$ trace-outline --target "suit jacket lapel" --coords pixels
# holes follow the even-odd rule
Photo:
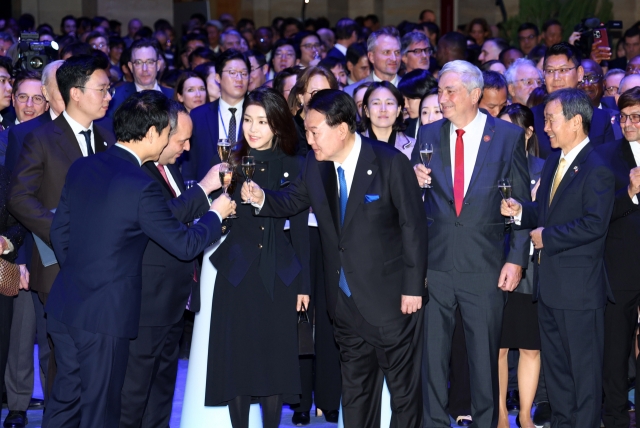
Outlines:
[[[453,187],[451,165],[451,151],[450,142],[451,122],[447,120],[443,124],[440,130],[440,144],[439,153],[442,161],[443,171],[446,187],[448,193],[452,198],[453,192]],[[434,157],[439,155],[435,152]],[[431,185],[438,185],[435,182]],[[436,147],[434,147],[434,151],[437,151]]]
[[[163,187],[165,191],[165,196],[169,195],[169,199],[173,197],[173,193],[169,185],[164,179],[154,162],[150,161],[143,164],[143,167],[147,169],[152,175]]]
[[[72,163],[73,162],[83,156],[76,137],[73,132],[70,126],[62,114],[55,120],[56,127],[53,132],[57,135],[56,142]]]
[[[95,153],[103,152],[107,150],[108,146],[107,142],[103,135],[100,132],[97,126],[94,123],[94,137]]]
[[[579,173],[579,165],[585,160],[587,156],[593,149],[592,145],[589,142],[581,151],[577,156],[572,163],[565,172],[563,177],[556,191],[549,207],[549,214],[557,204],[557,202],[561,197],[562,193],[571,182],[575,176]],[[553,182],[553,177],[551,179]],[[555,175],[555,168],[554,173]]]
[[[327,161],[322,162],[317,162],[318,168],[325,192],[331,216],[337,236],[340,236],[340,215],[339,211],[338,188],[335,168],[333,162]]]
[[[467,192],[470,192],[480,172],[484,165],[484,160],[489,150],[495,135],[495,120],[489,113],[485,113],[487,118],[483,132],[475,163]]]
[[[211,161],[210,165],[214,165],[219,163],[220,159],[217,163],[215,160],[219,158],[217,154],[217,145],[219,137],[218,115],[219,107],[219,101],[217,100],[210,104],[209,116],[207,121],[210,130],[210,134],[214,137],[214,141],[210,142],[213,147],[214,157]]]
[[[185,189],[186,190],[183,177],[182,177],[179,169],[175,164],[171,164],[166,166],[166,167],[176,183],[180,191],[180,193],[184,193]]]
[[[553,184],[553,179],[557,168],[560,155],[560,152],[553,152],[545,162],[540,179],[541,183],[536,195],[536,199],[541,206],[542,206],[544,215],[542,217],[546,220],[549,209],[549,200],[551,188]]]
[[[364,203],[364,197],[366,192],[377,173],[378,167],[376,161],[376,157],[372,147],[366,138],[362,138],[362,142],[361,149],[349,194],[344,221],[342,228],[345,229],[354,216],[358,206]]]
[[[636,161],[631,148],[630,143],[626,139],[622,142],[621,149],[621,154],[624,162],[628,165],[629,169],[632,169],[640,165],[636,165]]]

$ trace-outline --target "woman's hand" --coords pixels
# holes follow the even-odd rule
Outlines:
[[[298,312],[302,310],[302,306],[304,303],[304,307],[308,309],[309,305],[310,298],[309,295],[298,295],[297,298],[297,304],[296,309]]]
[[[29,290],[29,284],[30,274],[26,266],[27,265],[22,264],[20,266],[19,264],[20,274],[20,278],[19,289],[22,290]]]

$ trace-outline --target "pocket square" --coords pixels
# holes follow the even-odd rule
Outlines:
[[[365,203],[370,203],[380,199],[379,195],[375,194],[366,194],[365,197]]]

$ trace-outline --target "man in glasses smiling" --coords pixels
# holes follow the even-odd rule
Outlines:
[[[430,62],[430,56],[432,51],[428,37],[422,32],[413,31],[406,34],[402,39],[401,47],[402,61],[405,65],[407,73],[417,69],[429,70]]]
[[[144,90],[155,90],[160,91],[165,94],[168,98],[173,99],[173,90],[159,85],[157,81],[158,67],[158,53],[153,41],[149,39],[142,39],[134,42],[131,46],[131,59],[128,63],[128,67],[131,71],[134,81],[133,83],[126,83],[118,87],[109,106],[107,116],[112,118],[118,106],[126,99],[134,93]]]
[[[579,83],[584,79],[585,71],[572,45],[562,41],[548,49],[545,55],[543,69],[545,84],[549,94],[564,88],[578,88]],[[595,146],[616,140],[611,121],[611,116],[609,112],[594,108],[589,135],[589,140]],[[539,143],[540,157],[545,159],[553,152],[548,135],[544,131],[544,109],[547,104],[543,103],[531,109],[534,115],[534,126]],[[590,76],[589,80],[594,79]]]

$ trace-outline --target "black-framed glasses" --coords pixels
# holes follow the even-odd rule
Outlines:
[[[628,115],[620,113],[619,118],[620,116],[620,123],[626,123],[628,118],[632,123],[639,123],[640,121],[640,114],[632,114]]]
[[[245,70],[246,71],[228,70],[222,70],[221,73],[227,72],[230,77],[234,79],[238,77],[242,79],[247,79],[250,73]]]
[[[545,69],[544,72],[545,75],[554,75],[557,73],[560,75],[564,75],[568,74],[571,70],[573,70],[577,68],[576,66],[572,67],[565,67],[557,69]]]
[[[406,51],[408,53],[412,53],[416,55],[419,55],[424,54],[428,56],[431,54],[432,50],[430,47],[426,47],[428,48],[418,48]]]
[[[132,62],[134,66],[139,68],[144,66],[145,65],[149,66],[147,67],[151,67],[155,66],[158,61],[157,59],[149,59],[145,61],[141,60],[136,60]]]
[[[38,95],[28,96],[30,95],[23,93],[21,93],[16,96],[17,101],[20,103],[25,104],[27,103],[29,99],[31,99],[34,105],[41,105],[46,101],[43,95]]]
[[[115,93],[115,88],[111,87],[99,88],[93,88],[82,86],[76,86],[77,88],[84,89],[89,89],[101,92],[103,96],[103,98],[106,98],[108,94],[109,95],[113,97]]]

